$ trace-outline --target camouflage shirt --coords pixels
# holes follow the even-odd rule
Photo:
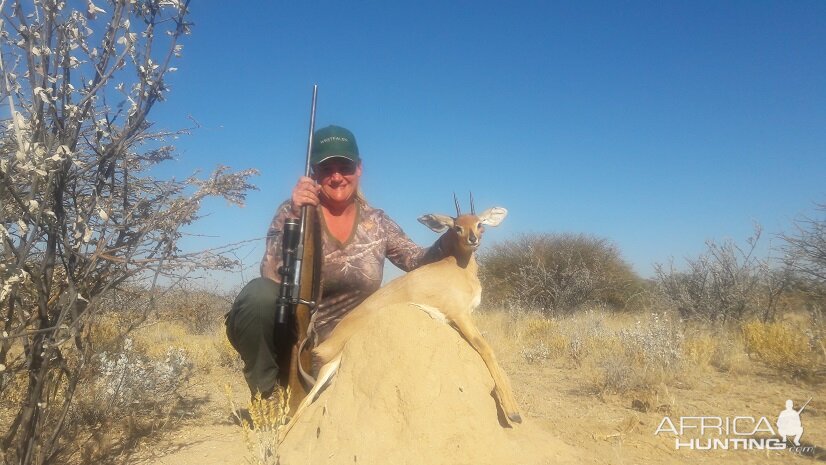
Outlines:
[[[423,248],[417,245],[403,232],[401,228],[380,209],[373,208],[357,200],[356,226],[350,238],[344,244],[329,233],[319,209],[323,249],[323,260],[321,276],[322,296],[316,309],[316,331],[319,337],[319,342],[324,340],[342,318],[381,286],[385,258],[405,272],[442,258],[442,253],[437,244],[429,248]],[[266,251],[260,266],[261,276],[278,282],[282,281],[277,271],[282,261],[281,243],[283,226],[286,219],[293,218],[288,200],[279,206],[268,231]]]

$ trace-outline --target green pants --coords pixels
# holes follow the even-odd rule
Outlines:
[[[243,373],[252,394],[259,392],[265,397],[269,396],[276,387],[279,367],[276,361],[280,350],[285,350],[279,344],[284,342],[285,337],[276,337],[275,316],[276,303],[279,292],[279,284],[266,278],[256,278],[248,283],[238,295],[226,320],[226,330],[229,341],[238,352],[244,363]]]

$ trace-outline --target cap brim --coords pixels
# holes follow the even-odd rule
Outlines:
[[[313,162],[313,165],[318,165],[328,160],[332,159],[339,158],[351,161],[357,163],[361,160],[358,158],[353,158],[349,156],[343,155],[330,155]]]

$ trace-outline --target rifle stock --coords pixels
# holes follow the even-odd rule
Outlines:
[[[320,226],[315,206],[308,208],[307,225],[304,236],[305,245],[304,250],[304,262],[300,282],[300,298],[302,302],[295,305],[293,326],[297,336],[290,350],[290,366],[284,386],[289,386],[291,393],[290,405],[293,411],[304,398],[311,387],[306,385],[299,371],[302,366],[306,372],[311,372],[311,347],[307,347],[302,351],[303,341],[308,335],[308,328],[310,323],[312,308],[304,302],[317,302],[320,295],[320,281],[319,276],[323,251],[320,241]]]

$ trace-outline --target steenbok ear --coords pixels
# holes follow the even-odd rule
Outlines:
[[[485,225],[493,226],[497,226],[503,221],[507,214],[507,209],[500,207],[493,207],[486,210],[479,215],[478,216],[480,222]]]
[[[428,214],[418,218],[418,221],[437,233],[441,233],[454,226],[454,219],[446,215],[432,214]]]

